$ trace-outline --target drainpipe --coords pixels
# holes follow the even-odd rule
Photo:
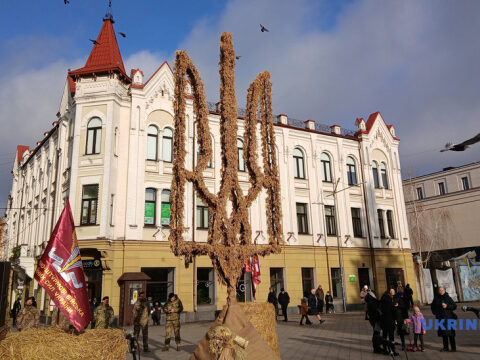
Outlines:
[[[362,141],[360,138],[359,144],[359,148],[360,168],[362,173],[363,183],[362,185],[363,189],[363,196],[365,207],[366,217],[367,231],[367,235],[369,243],[370,255],[372,267],[372,274],[374,289],[378,292],[378,285],[376,273],[376,265],[373,245],[372,242],[371,228],[369,210],[367,198],[366,179],[364,169],[361,143],[362,145]]]

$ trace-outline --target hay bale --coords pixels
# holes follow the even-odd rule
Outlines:
[[[264,341],[269,345],[276,354],[280,357],[276,329],[275,310],[273,305],[269,303],[238,303],[246,314],[249,321],[261,336]]]
[[[3,325],[5,326],[0,327],[0,341],[4,339],[5,339],[6,336],[9,330],[9,327],[7,325]]]
[[[22,360],[26,359],[47,360],[55,359],[86,360],[96,359],[100,360],[111,360],[126,359],[127,345],[123,331],[118,329],[99,329],[87,330],[83,333],[79,335],[68,334],[56,328],[50,328],[48,329],[33,329],[23,332],[11,333],[7,335],[6,339],[0,342],[0,359]]]

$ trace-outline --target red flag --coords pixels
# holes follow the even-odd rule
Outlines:
[[[256,291],[257,289],[257,285],[261,282],[260,277],[261,273],[260,272],[260,264],[258,255],[254,254],[251,258],[250,263],[251,261],[251,269],[252,285],[253,297],[255,298]]]
[[[71,323],[79,331],[84,329],[91,320],[91,314],[82,263],[76,235],[75,231],[74,222],[68,198],[65,207],[57,223],[42,257],[38,264],[34,277],[37,282],[44,288],[56,305],[67,317]]]

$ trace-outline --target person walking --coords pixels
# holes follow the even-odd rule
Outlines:
[[[109,296],[104,296],[100,305],[97,306],[94,311],[95,328],[101,328],[105,329],[110,328],[114,318],[114,312],[113,308],[109,304]]]
[[[300,325],[303,325],[303,319],[306,319],[306,323],[307,325],[311,325],[313,323],[309,320],[308,315],[308,301],[307,297],[305,297],[301,299],[301,304],[300,308],[301,316]]]
[[[324,301],[325,296],[324,293],[322,286],[323,285],[318,285],[318,287],[315,293],[317,299],[317,303],[318,311],[320,314],[323,313]]]
[[[162,351],[168,351],[172,334],[172,330],[175,336],[175,340],[177,347],[177,351],[180,351],[181,340],[180,333],[180,314],[183,310],[183,305],[181,301],[176,294],[170,292],[167,302],[164,307],[164,310],[166,314],[166,327],[165,346]]]
[[[289,295],[285,290],[284,288],[281,288],[280,294],[278,296],[278,302],[280,305],[282,310],[282,314],[284,317],[284,321],[286,322],[288,321],[288,317],[287,313],[288,305],[290,301],[290,299]]]
[[[33,297],[28,297],[25,302],[24,308],[20,310],[17,319],[17,323],[16,323],[18,331],[24,331],[28,330],[32,328],[38,328],[39,320],[39,312],[37,308],[33,306]]]
[[[390,342],[394,343],[395,318],[395,304],[393,298],[395,294],[395,290],[392,288],[386,291],[382,296],[380,303],[380,307],[382,315],[381,319],[382,335],[383,339],[387,339],[387,336]]]
[[[334,307],[333,298],[330,292],[331,291],[327,291],[325,296],[326,312],[327,313],[333,313],[335,312]]]
[[[317,296],[316,298],[315,292],[316,294],[316,289],[311,289],[311,292],[308,298],[308,307],[309,307],[308,311],[308,315],[311,315],[316,316],[317,320],[318,319],[320,324],[322,324],[325,320],[322,319],[318,311]]]
[[[413,351],[419,351],[424,352],[424,343],[423,336],[426,332],[424,325],[424,317],[417,305],[413,305],[414,314],[409,318],[404,320],[405,324],[413,323],[414,339],[414,346]],[[418,347],[418,338],[420,341],[421,347]]]
[[[404,322],[408,317],[408,305],[404,296],[403,287],[399,286],[396,293],[394,297],[394,303],[395,319],[397,326],[397,332],[401,340],[402,351],[405,350],[405,335],[407,334],[406,327]]]
[[[10,316],[12,319],[13,320],[12,327],[16,327],[16,323],[17,317],[19,313],[21,310],[21,299],[19,298],[18,297],[14,303],[13,307],[10,312]]]
[[[160,325],[161,315],[161,308],[158,301],[155,301],[152,311],[152,317],[153,325]]]
[[[144,352],[149,352],[148,345],[148,320],[150,311],[149,308],[149,304],[146,298],[144,291],[140,291],[138,300],[135,303],[133,309],[134,331],[134,335],[138,342],[139,335],[141,330],[143,341],[143,346]]]
[[[360,292],[359,296],[363,305],[363,309],[365,312],[365,320],[368,320],[368,315],[367,306],[365,300],[365,296],[367,295],[368,291],[368,287],[369,286],[365,285],[364,286]]]
[[[410,286],[411,285],[407,284],[404,290],[404,296],[406,300],[408,308],[408,309],[413,308],[414,305],[413,300],[413,291]]]
[[[431,306],[431,310],[435,317],[440,320],[443,319],[445,320],[445,330],[441,330],[440,326],[437,332],[438,336],[442,337],[443,341],[443,347],[441,351],[449,351],[448,344],[450,340],[450,351],[454,352],[456,351],[455,330],[448,327],[448,319],[456,319],[458,318],[454,311],[457,306],[453,300],[448,294],[443,286],[438,286],[438,294],[433,300]]]
[[[272,303],[275,309],[275,318],[277,321],[278,311],[278,302],[277,297],[274,291],[274,288],[272,287],[269,288],[269,293],[267,298],[267,302]]]

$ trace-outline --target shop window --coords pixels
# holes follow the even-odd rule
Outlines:
[[[310,294],[311,289],[315,288],[314,283],[314,269],[312,268],[302,268],[302,286],[303,294]]]
[[[146,294],[147,298],[151,297],[153,302],[157,301],[163,304],[167,301],[168,293],[174,293],[174,268],[141,268],[141,271],[150,277],[152,279],[147,281],[147,287]]]
[[[214,272],[213,268],[197,268],[197,304],[200,305],[215,304],[215,289]]]

